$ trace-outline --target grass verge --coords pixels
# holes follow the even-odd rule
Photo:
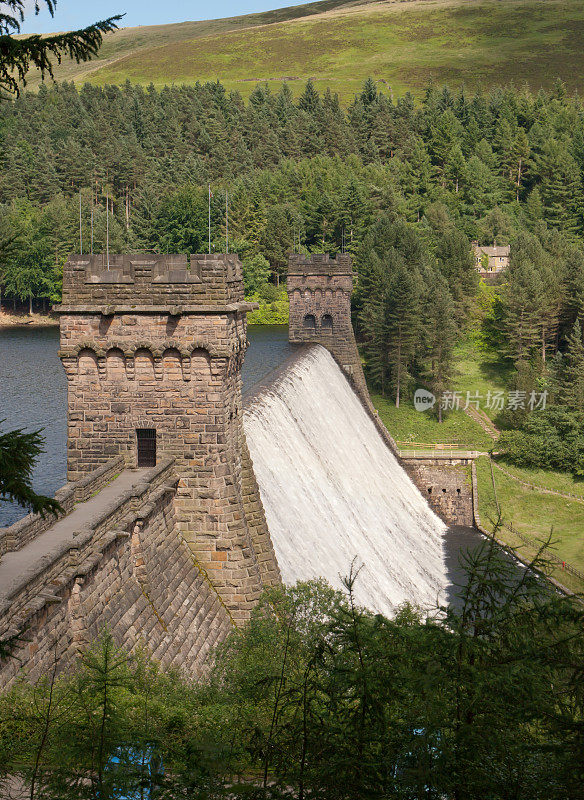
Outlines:
[[[496,498],[487,457],[481,457],[476,461],[479,504],[479,511],[483,528],[492,532],[498,516],[497,499],[500,507],[503,526],[498,532],[498,537],[511,546],[518,548],[521,556],[526,559],[533,557],[537,550],[537,541],[545,541],[553,531],[553,551],[558,557],[579,570],[584,571],[584,504],[528,489],[495,469],[494,471]],[[584,591],[584,583],[559,567],[552,571],[553,576],[562,584],[575,591]],[[510,524],[519,532],[533,539],[534,546],[528,545],[505,526]]]
[[[484,432],[482,428],[461,410],[450,411],[441,423],[427,412],[417,412],[411,401],[403,401],[398,409],[393,401],[378,394],[372,394],[371,399],[383,422],[396,441],[434,444],[439,443],[450,443],[458,445],[461,449],[478,450],[482,452],[489,451],[493,446],[493,440]]]

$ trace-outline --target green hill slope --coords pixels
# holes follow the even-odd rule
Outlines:
[[[368,75],[388,84],[397,95],[408,89],[418,92],[429,80],[474,88],[509,83],[527,83],[534,89],[550,85],[559,75],[571,90],[581,87],[584,64],[584,4],[578,0],[382,0],[378,2],[344,2],[335,0],[241,17],[205,22],[127,29],[108,35],[99,59],[91,64],[62,66],[56,77],[102,84],[130,81],[145,84],[191,83],[218,79],[227,87],[248,95],[258,81],[267,81],[276,86],[286,80],[295,91],[310,77],[318,88],[330,87],[347,102]]]

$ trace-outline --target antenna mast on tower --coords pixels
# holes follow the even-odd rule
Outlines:
[[[106,248],[107,270],[111,269],[110,268],[109,253],[109,193],[106,192]]]

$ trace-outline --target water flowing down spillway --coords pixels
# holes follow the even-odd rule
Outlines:
[[[317,345],[304,350],[269,384],[249,399],[244,410],[244,428],[282,577],[286,584],[321,576],[340,589],[342,576],[348,575],[354,557],[363,567],[356,585],[356,600],[373,610],[388,614],[406,600],[429,608],[442,598],[447,581],[442,542],[446,527],[432,511],[380,435],[329,352]]]

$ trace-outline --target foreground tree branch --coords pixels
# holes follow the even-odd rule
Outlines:
[[[78,62],[91,60],[97,54],[102,42],[104,34],[117,29],[117,24],[123,15],[117,15],[95,23],[83,29],[44,37],[37,34],[24,37],[15,38],[14,34],[20,34],[21,23],[24,19],[25,0],[7,0],[1,4],[11,13],[0,13],[0,97],[8,95],[19,95],[20,88],[26,85],[26,77],[31,68],[38,68],[43,79],[48,75],[53,78],[53,64],[60,64],[65,56]],[[53,17],[57,0],[37,0],[34,7],[35,14],[39,13],[43,1]]]

